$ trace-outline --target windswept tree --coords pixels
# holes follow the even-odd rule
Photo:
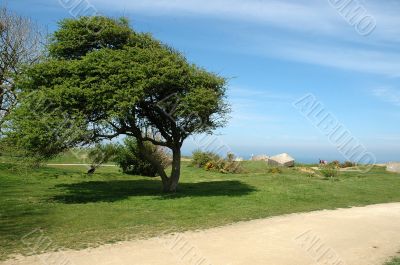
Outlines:
[[[19,91],[15,85],[15,77],[21,72],[23,65],[30,65],[36,62],[39,58],[42,45],[42,40],[40,32],[37,27],[30,19],[22,17],[12,12],[5,7],[0,7],[0,133],[5,118],[16,104]]]
[[[9,135],[18,145],[44,157],[49,157],[75,146],[99,142],[105,139],[109,140],[123,135],[135,137],[139,148],[145,150],[145,142],[171,149],[173,158],[171,174],[167,174],[159,161],[143,151],[146,158],[156,169],[162,181],[164,191],[171,192],[176,191],[180,176],[181,147],[185,139],[193,134],[208,133],[225,124],[229,108],[225,100],[226,83],[225,79],[189,63],[182,54],[158,41],[149,35],[135,32],[125,19],[116,20],[104,17],[83,17],[77,20],[68,19],[61,21],[59,30],[55,32],[49,48],[49,59],[29,68],[20,79],[18,87],[30,96],[25,97],[15,112],[9,124]]]

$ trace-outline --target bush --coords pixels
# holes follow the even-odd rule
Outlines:
[[[97,145],[93,148],[89,150],[88,154],[88,158],[91,162],[91,164],[90,168],[88,172],[89,174],[93,174],[97,168],[103,164],[108,162],[116,157],[118,153],[118,145],[114,144],[110,143],[112,144],[99,144]]]
[[[345,161],[344,163],[339,166],[342,168],[354,167],[355,165],[355,163],[350,161]]]
[[[230,163],[229,161],[225,163],[223,167],[220,171],[222,173],[240,173],[244,170],[243,169],[241,165],[240,162],[236,161],[231,161]]]
[[[193,152],[191,165],[199,168],[203,168],[208,171],[211,170],[218,171],[222,173],[239,173],[243,170],[239,162],[235,161],[235,157],[232,153],[228,153],[226,159],[221,158],[220,156],[214,153],[210,152],[203,152],[198,150]]]
[[[282,172],[282,170],[278,167],[272,167],[274,168],[270,168],[268,171],[268,173],[277,174],[283,173]]]
[[[333,161],[329,164],[332,166],[339,167],[340,165],[340,161],[336,160]]]
[[[157,171],[145,157],[138,147],[136,139],[130,137],[126,137],[124,141],[124,145],[119,147],[118,153],[115,160],[125,174],[136,175],[153,177],[157,177]],[[164,168],[168,167],[171,163],[171,159],[167,152],[166,152],[164,148],[154,145],[149,142],[145,142],[145,152],[149,154],[155,158]]]
[[[208,161],[204,167],[204,169],[208,171],[208,170],[217,169],[218,165],[213,162],[214,161],[209,161],[209,163]]]
[[[220,160],[220,158],[218,155],[211,152],[203,152],[199,150],[197,150],[192,153],[192,158],[191,165],[196,167],[201,168],[206,167],[207,163]],[[211,168],[211,165],[208,166]]]
[[[325,179],[330,179],[334,180],[338,179],[339,171],[338,172],[338,167],[330,164],[331,165],[326,165],[321,167],[320,170],[320,172]]]

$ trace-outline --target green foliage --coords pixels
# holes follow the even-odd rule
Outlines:
[[[155,177],[158,172],[151,163],[147,160],[143,154],[145,152],[150,155],[160,163],[164,169],[171,164],[170,158],[163,148],[154,145],[147,141],[144,145],[146,150],[141,150],[138,146],[137,142],[134,138],[128,137],[124,141],[124,145],[118,147],[118,153],[115,160],[125,174],[145,176],[151,177]]]
[[[14,143],[7,141],[10,139],[0,139],[0,163],[6,163],[13,162],[14,167],[13,167],[16,171],[23,172],[30,168],[36,168],[40,166],[43,161],[40,157],[27,156],[26,150],[21,149],[14,145]]]
[[[400,257],[395,257],[390,261],[387,262],[383,265],[400,265]]]
[[[136,32],[130,28],[126,19],[117,20],[104,17],[82,17],[78,19],[67,19],[60,22],[60,28],[56,31],[48,48],[49,56],[39,63],[26,69],[16,82],[21,90],[21,103],[7,122],[7,136],[31,155],[35,155],[48,159],[73,147],[82,146],[116,138],[121,135],[134,137],[142,142],[150,141],[154,144],[169,148],[175,153],[172,174],[176,183],[168,181],[169,177],[163,172],[158,172],[165,182],[171,184],[171,191],[175,190],[179,179],[180,148],[187,137],[197,133],[209,132],[226,124],[229,107],[226,102],[226,79],[188,62],[182,54],[158,41],[149,35]],[[157,140],[153,135],[162,135]],[[158,169],[162,167],[152,165]],[[152,136],[146,133],[150,131]]]
[[[220,170],[221,173],[233,173],[235,174],[242,173],[243,170],[242,169],[240,162],[232,161],[234,162],[225,162]]]
[[[329,164],[336,167],[338,167],[340,166],[340,161],[336,160],[333,161]]]
[[[207,163],[211,161],[215,161],[220,160],[220,157],[218,155],[211,152],[204,152],[200,150],[195,150],[192,154],[192,156],[191,165],[196,167],[201,168],[205,167]]]
[[[77,20],[75,19],[65,19],[59,22],[59,30],[55,32],[51,39],[49,50],[50,55],[62,59],[72,59],[79,58],[85,55],[89,52],[104,48],[117,49],[123,48],[129,41],[132,37],[132,32],[126,20],[121,19],[117,20],[105,17],[98,16],[94,17],[83,17]]]
[[[51,103],[46,98],[45,91],[36,91],[21,96],[25,96],[25,100],[22,100],[18,106],[9,117],[13,119],[5,124],[5,135],[8,135],[4,140],[9,144],[23,151],[24,155],[34,158],[38,161],[48,160],[65,151],[84,142],[91,135],[88,135],[86,122],[84,117],[79,115],[70,116],[67,112],[60,109],[51,109]]]
[[[342,168],[354,167],[356,164],[354,162],[348,161],[346,161],[339,166]]]
[[[278,167],[273,167],[269,169],[268,172],[268,173],[277,174],[281,174],[282,172],[282,170]]]
[[[242,168],[239,162],[235,161],[235,156],[229,152],[225,160],[216,154],[211,152],[203,152],[199,150],[193,152],[192,157],[191,165],[199,168],[203,168],[208,171],[208,170],[212,170],[217,171],[221,173],[238,173],[242,172]]]
[[[103,164],[107,163],[118,155],[118,151],[119,151],[118,145],[111,143],[107,144],[98,144],[93,148],[90,149],[88,153],[88,158],[91,162],[91,166],[92,168],[96,168]]]
[[[325,179],[336,180],[338,179],[339,175],[339,171],[337,166],[330,164],[326,165],[321,166],[319,171]]]

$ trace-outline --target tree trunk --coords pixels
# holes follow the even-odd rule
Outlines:
[[[176,192],[179,181],[180,176],[181,158],[181,144],[178,144],[171,148],[173,153],[172,168],[171,175],[172,176],[168,177],[164,169],[160,163],[151,155],[146,152],[142,139],[137,139],[138,146],[142,153],[145,157],[157,170],[161,178],[163,186],[163,191],[167,193]]]
[[[165,192],[166,190],[164,189],[168,186],[169,180],[169,179],[164,169],[160,163],[150,154],[148,154],[142,140],[137,138],[137,143],[140,151],[145,158],[147,160],[155,167],[157,171],[161,178],[163,184],[164,190]]]
[[[170,178],[169,179],[167,183],[163,183],[164,192],[176,192],[179,181],[180,176],[181,158],[181,152],[180,147],[176,147],[172,149],[173,153],[172,169]]]

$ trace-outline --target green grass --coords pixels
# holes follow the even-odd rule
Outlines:
[[[47,162],[47,163],[52,164],[63,164],[61,163],[68,164],[86,164],[91,163],[89,159],[87,158],[88,150],[82,149],[73,149],[71,150],[66,152],[59,155]],[[3,163],[12,163],[18,160],[21,164],[22,163],[26,162],[23,157],[13,156],[12,153],[8,153],[2,154],[0,152],[0,162]]]
[[[400,265],[400,257],[394,257],[392,260],[384,264],[387,265]]]
[[[64,153],[59,155],[53,159],[48,162],[49,163],[60,163],[79,164],[83,164],[90,163],[88,159],[87,158],[87,150],[81,149],[83,150],[77,149],[73,149],[75,150],[68,151]]]
[[[294,169],[284,169],[282,174],[268,173],[268,167],[262,162],[244,162],[245,173],[235,175],[210,172],[190,167],[184,162],[182,168],[182,177],[178,193],[170,195],[162,194],[160,181],[156,179],[124,175],[119,172],[117,167],[102,167],[91,177],[83,173],[88,169],[82,166],[66,167],[50,167],[38,169],[28,169],[9,164],[0,164],[0,253],[2,259],[14,253],[29,254],[30,250],[23,237],[38,228],[51,242],[51,246],[46,249],[71,248],[76,249],[129,239],[149,237],[171,232],[206,228],[224,225],[234,222],[290,213],[400,201],[400,174],[389,174],[382,168],[376,167],[367,174],[352,172],[341,173],[339,181],[331,181],[312,178]]]

